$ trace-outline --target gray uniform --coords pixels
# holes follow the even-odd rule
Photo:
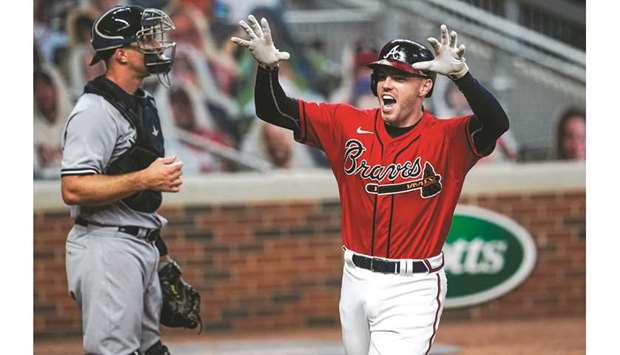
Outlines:
[[[159,341],[159,317],[161,306],[161,293],[157,272],[159,253],[153,242],[137,236],[119,231],[118,226],[132,226],[158,230],[168,222],[156,213],[143,213],[132,209],[121,201],[108,205],[95,207],[71,206],[71,217],[91,222],[86,226],[76,224],[69,233],[66,245],[66,268],[69,291],[81,308],[83,321],[84,347],[87,354],[116,354],[127,355],[138,349],[143,352]],[[76,175],[103,174],[109,165],[130,148],[137,138],[136,131],[114,106],[101,96],[93,94],[84,94],[79,99],[66,122],[63,134],[63,154],[61,176]]]

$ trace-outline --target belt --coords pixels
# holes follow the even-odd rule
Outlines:
[[[358,267],[370,270],[376,272],[385,273],[389,273],[400,274],[400,262],[396,261],[389,261],[378,258],[373,258],[355,254],[352,257],[353,263]],[[424,262],[420,261],[412,261],[412,270],[409,272],[416,273],[425,273],[430,271],[427,267]]]
[[[90,225],[101,227],[109,227],[116,228],[120,232],[126,233],[135,236],[148,242],[155,242],[159,238],[160,234],[160,229],[151,229],[142,227],[134,226],[120,226],[108,225],[95,222],[87,221],[80,217],[75,219],[75,224],[86,227]]]
[[[390,274],[430,273],[440,270],[444,265],[444,260],[443,253],[427,259],[393,259],[391,260],[363,255],[358,254],[343,247],[345,254],[345,258],[348,258],[355,266],[375,272]]]

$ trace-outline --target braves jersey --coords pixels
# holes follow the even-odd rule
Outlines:
[[[466,174],[482,155],[477,152],[467,128],[471,115],[441,121],[425,110],[421,119],[412,130],[393,138],[387,132],[379,109],[361,110],[345,104],[318,104],[299,100],[300,127],[295,137],[297,141],[319,148],[325,152],[337,181],[342,209],[342,236],[344,245],[349,249],[364,254],[394,259],[411,258],[416,259],[432,257],[440,253],[450,228],[454,210],[458,200]]]

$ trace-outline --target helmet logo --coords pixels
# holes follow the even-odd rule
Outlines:
[[[117,29],[117,31],[120,31],[130,27],[130,24],[126,21],[122,19],[119,19],[115,18],[114,20],[123,24],[124,26]]]
[[[397,46],[393,47],[389,52],[385,54],[384,59],[392,59],[398,61],[404,61],[404,59],[402,54],[399,50],[398,52],[399,46],[398,44]]]

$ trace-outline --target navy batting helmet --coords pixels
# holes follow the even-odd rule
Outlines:
[[[435,82],[436,76],[435,72],[419,70],[412,67],[414,63],[433,60],[434,56],[430,50],[423,45],[411,40],[399,39],[395,39],[384,45],[379,55],[378,60],[367,65],[373,70],[370,84],[373,94],[377,96],[377,80],[374,71],[383,67],[390,67],[412,75],[416,75],[428,78]],[[432,95],[433,87],[426,96],[429,97]]]
[[[148,8],[146,9],[139,6],[118,6],[107,11],[96,20],[92,28],[91,43],[96,53],[90,64],[92,65],[104,58],[114,49],[123,47],[135,42],[144,56],[145,65],[150,73],[157,74],[164,74],[169,72],[172,66],[176,44],[168,39],[168,32],[176,29],[169,16],[159,9]]]

